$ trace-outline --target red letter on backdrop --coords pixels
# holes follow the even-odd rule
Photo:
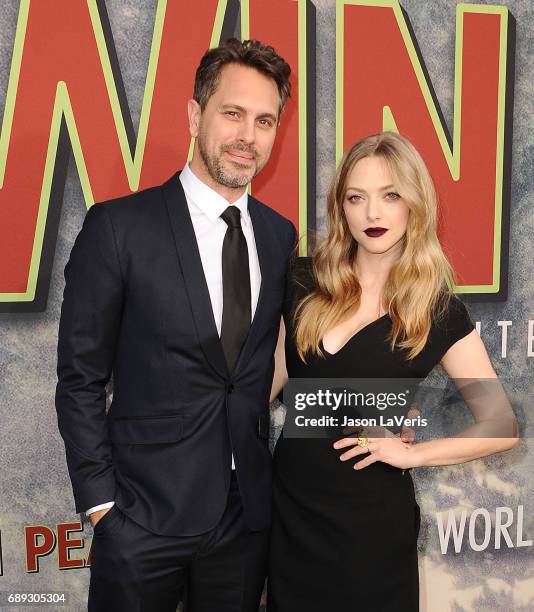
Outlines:
[[[346,0],[338,4],[337,103],[337,137],[338,159],[342,151],[361,137],[387,129],[395,129],[412,140],[427,164],[436,184],[441,203],[439,237],[457,273],[457,291],[473,296],[483,294],[483,299],[505,299],[507,263],[507,201],[509,185],[505,137],[511,137],[511,130],[506,130],[505,116],[513,110],[506,97],[508,41],[508,13],[506,7],[483,5],[457,5],[455,98],[453,140],[451,146],[405,16],[397,0],[383,0],[379,3],[362,0]]]
[[[39,558],[49,554],[55,549],[56,539],[53,530],[45,526],[39,525],[25,526],[26,569],[27,572],[34,573],[39,571]]]
[[[77,538],[69,538],[69,534],[73,532],[81,532],[83,529],[79,521],[64,523],[57,525],[58,566],[59,570],[85,567],[84,566],[84,559],[70,559],[70,550],[79,549],[84,548],[84,543],[83,539]]]
[[[122,114],[124,103],[117,64],[104,5],[102,0],[38,2],[21,0],[0,148],[0,310],[41,310],[45,307],[64,181],[65,159],[58,161],[55,156],[67,155],[67,127],[87,205],[166,180],[185,162],[190,141],[187,122],[186,102],[192,95],[194,73],[200,57],[209,46],[218,42],[226,0],[210,0],[185,4],[180,0],[159,0],[136,153],[132,160],[130,147],[134,139]]]

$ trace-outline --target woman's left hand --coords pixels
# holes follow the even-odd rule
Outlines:
[[[369,453],[369,455],[355,464],[354,469],[362,469],[375,462],[380,461],[402,469],[408,469],[416,466],[415,457],[415,448],[411,443],[407,443],[397,436],[388,430],[386,430],[386,437],[367,437],[368,446],[358,446],[358,438],[344,438],[334,443],[334,449],[352,448],[340,456],[340,461],[346,461],[357,456]]]

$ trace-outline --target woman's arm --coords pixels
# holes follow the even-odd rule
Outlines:
[[[270,399],[271,403],[278,395],[287,381],[288,377],[287,373],[285,357],[285,325],[282,317],[281,319],[278,339],[274,355],[275,361],[275,366],[271,391]]]
[[[484,345],[477,332],[475,330],[455,343],[442,358],[441,363],[448,374],[454,381],[472,413],[475,420],[475,424],[458,433],[454,437],[422,442],[412,446],[405,444],[397,438],[369,438],[369,455],[355,465],[355,469],[361,469],[376,461],[380,461],[405,469],[413,467],[447,465],[462,463],[485,456],[511,449],[517,442],[517,422],[512,408],[494,370]],[[346,460],[358,455],[368,452],[366,447],[357,446],[341,455],[341,460]],[[336,443],[334,448],[342,448],[356,444],[358,440],[347,438]]]
[[[460,432],[453,437],[421,443],[415,451],[417,465],[426,466],[457,464],[511,449],[517,444],[518,438],[516,417],[492,365],[484,345],[477,332],[473,330],[470,334],[455,343],[442,358],[441,364],[455,383],[475,419],[475,424]]]

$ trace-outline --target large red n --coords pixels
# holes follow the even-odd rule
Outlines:
[[[398,131],[412,140],[426,162],[437,186],[441,214],[438,236],[457,273],[456,291],[484,301],[506,299],[507,281],[508,203],[510,186],[512,87],[513,70],[512,53],[513,38],[510,34],[511,17],[504,6],[458,4],[456,10],[456,31],[453,135],[449,136],[408,20],[397,0],[337,0],[337,147],[338,159],[344,149],[361,137],[387,129]]]

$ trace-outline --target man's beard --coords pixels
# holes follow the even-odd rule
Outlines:
[[[252,154],[256,160],[256,151],[252,148],[238,142],[228,145],[221,145],[219,155],[211,155],[203,148],[204,140],[201,136],[196,140],[200,155],[212,179],[219,184],[231,188],[241,188],[246,187],[259,172],[263,166],[256,165],[251,168],[233,161],[237,170],[233,171],[224,166],[222,159],[224,152],[231,149],[246,152]],[[239,172],[239,168],[243,168],[243,172]]]

